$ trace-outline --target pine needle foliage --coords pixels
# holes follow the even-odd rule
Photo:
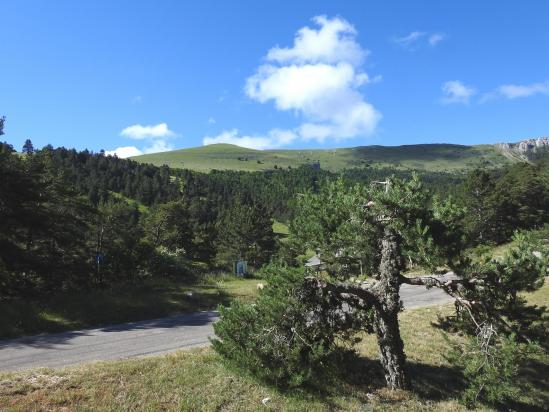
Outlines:
[[[221,320],[213,326],[217,337],[212,340],[213,349],[223,356],[229,365],[251,374],[260,380],[281,388],[289,388],[309,385],[328,380],[341,369],[343,361],[351,359],[353,352],[343,344],[353,341],[354,335],[349,333],[349,325],[344,326],[345,314],[341,309],[302,288],[305,273],[301,269],[277,267],[273,265],[263,271],[267,283],[254,303],[235,301],[228,307],[219,307]]]

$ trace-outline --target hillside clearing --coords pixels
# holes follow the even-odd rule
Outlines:
[[[506,157],[494,145],[484,145],[470,146],[447,144],[430,144],[395,146],[364,146],[349,148],[298,150],[254,150],[228,144],[212,144],[214,145],[136,156],[131,159],[143,163],[148,163],[158,166],[166,165],[172,168],[194,170],[204,172],[219,170],[259,171],[294,168],[303,165],[310,165],[318,161],[323,169],[335,172],[345,169],[368,167],[391,167],[401,170],[413,170],[456,172],[468,170],[478,166],[497,167],[517,161]]]

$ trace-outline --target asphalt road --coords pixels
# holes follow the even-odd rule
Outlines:
[[[213,335],[212,323],[217,319],[217,312],[211,311],[191,314],[174,316],[153,320],[134,322],[98,328],[20,338],[9,340],[0,340],[0,371],[14,371],[42,367],[62,367],[75,364],[103,360],[111,360],[162,354],[181,349],[209,345],[208,338]],[[405,308],[414,308],[443,303],[452,299],[437,287],[429,290],[421,286],[401,285],[401,297]]]

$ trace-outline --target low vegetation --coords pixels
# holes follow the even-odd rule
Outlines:
[[[35,334],[72,330],[95,326],[156,318],[176,314],[206,310],[214,310],[221,304],[227,305],[233,299],[249,300],[256,296],[258,280],[216,276],[206,278],[199,283],[191,284],[187,282],[166,279],[150,280],[129,285],[118,285],[108,289],[94,289],[83,291],[64,291],[50,294],[42,299],[38,298],[16,299],[0,301],[0,339]]]
[[[434,326],[440,317],[452,313],[451,305],[404,311],[400,317],[402,336],[406,346],[410,370],[415,379],[410,391],[389,391],[384,388],[384,378],[377,359],[377,346],[374,335],[366,335],[358,347],[360,356],[355,369],[346,369],[344,374],[327,384],[305,389],[279,390],[224,366],[221,357],[209,348],[183,351],[160,357],[91,364],[63,369],[42,369],[18,373],[0,374],[0,409],[8,411],[15,410],[164,410],[168,411],[197,410],[251,411],[260,409],[271,410],[318,411],[341,410],[353,411],[368,410],[401,411],[409,410],[428,411],[467,411],[459,399],[464,387],[462,375],[446,358],[449,348],[441,330]],[[546,372],[549,367],[549,357],[545,354],[533,354],[520,370],[514,384],[521,392],[514,399],[494,408],[501,409],[543,411],[549,399],[549,383]],[[527,296],[530,304],[547,304],[549,300],[549,284]],[[491,410],[491,406],[481,405],[481,410]]]

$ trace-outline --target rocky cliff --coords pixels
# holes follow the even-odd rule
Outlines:
[[[517,159],[525,161],[532,161],[537,159],[549,151],[549,137],[542,137],[538,138],[529,139],[514,143],[498,143],[494,145],[497,148],[506,156],[513,159]]]

